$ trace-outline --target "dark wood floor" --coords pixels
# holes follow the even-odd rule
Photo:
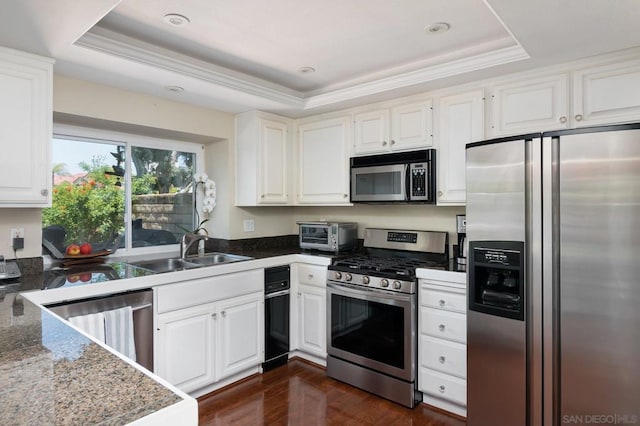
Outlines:
[[[326,377],[324,369],[294,358],[288,364],[211,394],[199,398],[199,419],[201,425],[346,425],[395,425],[454,426],[465,425],[464,421],[434,410],[422,403],[414,409],[409,409],[337,381]]]

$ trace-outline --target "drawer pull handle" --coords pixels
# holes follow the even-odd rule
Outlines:
[[[440,385],[438,389],[440,392],[441,393],[445,393],[445,387],[444,385]]]
[[[221,313],[223,317],[226,317],[226,311],[222,311]]]
[[[438,359],[441,364],[444,364],[445,362],[445,358],[444,356],[440,356],[439,359]]]
[[[445,326],[444,324],[440,324],[439,327],[438,327],[441,332],[444,332],[445,330]]]
[[[308,277],[309,279],[313,279],[314,275],[313,274],[309,274]]]
[[[445,305],[445,301],[441,299],[440,301],[439,299],[439,305],[440,307],[444,307]]]
[[[212,318],[217,319],[217,313],[212,313]]]

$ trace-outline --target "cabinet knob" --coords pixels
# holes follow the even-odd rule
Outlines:
[[[42,189],[40,192],[42,196],[46,196],[44,197],[48,196],[49,192],[48,189]]]
[[[559,122],[564,124],[565,123],[567,122],[567,118],[566,116],[562,116],[559,118]]]
[[[382,141],[382,145],[385,146],[387,145],[387,141]]]
[[[297,296],[300,297],[301,296],[301,292],[297,292]]]
[[[440,301],[439,299],[439,305],[440,307],[444,307],[445,305],[445,301],[441,299]]]
[[[263,194],[262,193],[261,198],[265,198],[265,195]]]
[[[445,391],[445,387],[444,385],[440,385],[438,389],[440,393],[444,393]]]
[[[441,364],[444,364],[445,362],[445,358],[444,356],[440,356],[439,359],[438,359]]]
[[[212,313],[212,318],[216,319],[217,317],[217,313]]]
[[[343,198],[348,198],[348,194],[343,194]]]
[[[226,317],[226,311],[222,311],[221,313],[223,317]]]
[[[583,120],[583,116],[580,114],[576,114],[578,115],[574,115],[576,116],[574,117],[576,121],[581,121]]]
[[[437,193],[439,197],[443,196],[443,191],[439,190]]]
[[[311,279],[313,279],[314,275],[312,274],[308,274],[308,278]]]
[[[391,140],[391,145],[395,145],[396,141],[395,140]]]
[[[444,324],[440,324],[438,328],[442,333],[445,329],[445,325]]]

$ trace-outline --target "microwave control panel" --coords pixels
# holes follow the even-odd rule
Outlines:
[[[410,165],[410,200],[416,200],[427,199],[427,171],[426,164],[422,163],[414,163]]]

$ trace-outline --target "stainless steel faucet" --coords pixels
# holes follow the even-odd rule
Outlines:
[[[181,239],[180,246],[180,257],[184,259],[187,255],[188,251],[193,244],[201,240],[207,241],[209,236],[188,232],[183,235]]]

